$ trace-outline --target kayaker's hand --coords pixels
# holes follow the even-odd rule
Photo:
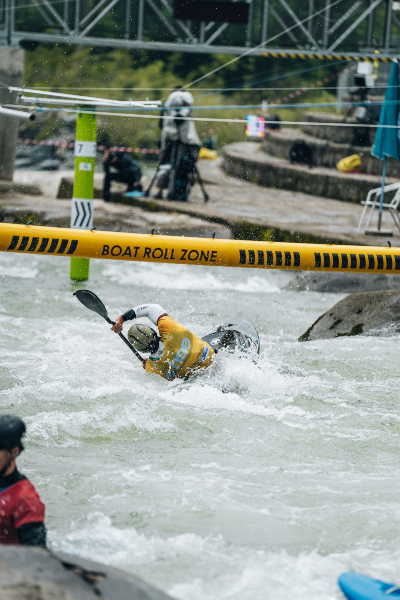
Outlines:
[[[123,325],[124,321],[122,315],[121,315],[116,318],[115,323],[110,329],[116,333],[118,333],[122,332],[123,328]]]
[[[150,359],[145,359],[145,360],[142,364],[143,369],[147,368],[146,367],[147,361]]]

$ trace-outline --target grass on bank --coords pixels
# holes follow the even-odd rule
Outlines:
[[[197,65],[193,58],[193,67],[186,78],[176,74],[175,64],[182,58],[177,54],[165,56],[141,66],[140,61],[132,52],[119,49],[105,52],[84,47],[76,47],[72,50],[62,46],[50,45],[41,45],[34,50],[26,53],[25,66],[25,86],[30,87],[45,88],[68,93],[76,93],[114,99],[166,99],[169,92],[153,88],[171,88],[178,84],[186,84],[207,71],[210,64]],[[298,88],[313,82],[309,79],[291,74],[295,69],[290,61],[277,65],[269,62],[261,63],[264,70],[258,70],[255,61],[248,60],[248,68],[241,71],[239,66],[223,77],[221,73],[206,79],[196,86],[221,88],[230,85],[250,84],[261,79],[275,79],[257,85],[283,88],[272,91],[236,91],[225,93],[193,90],[196,105],[209,106],[209,110],[195,111],[195,116],[214,118],[245,118],[246,113],[263,114],[255,109],[213,110],[212,106],[260,104],[263,99],[272,103],[289,94],[284,88],[291,87]],[[154,148],[160,135],[158,119],[98,116],[98,140],[111,141],[119,145]],[[24,124],[24,136],[40,139],[57,138],[62,130],[74,138],[74,116],[59,112],[40,113],[36,122]],[[202,121],[196,123],[196,129],[203,138],[213,135],[217,137],[219,148],[228,143],[245,139],[245,123],[223,123]],[[333,91],[316,89],[309,91],[293,100],[286,100],[298,104],[296,108],[274,109],[270,111],[280,116],[281,120],[302,121],[307,110],[301,107],[301,101],[318,103],[335,102]],[[326,67],[312,73],[314,81],[326,76]],[[214,64],[222,64],[229,57],[213,55]],[[315,107],[317,111],[334,112],[334,108]],[[111,88],[129,88],[129,90],[115,90]],[[142,91],[136,88],[151,88]]]

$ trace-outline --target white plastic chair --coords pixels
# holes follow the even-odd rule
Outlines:
[[[369,228],[371,223],[375,207],[379,208],[382,186],[369,191],[366,200],[361,202],[364,206],[364,207],[357,231],[359,233],[362,231],[364,219],[366,218],[367,211],[370,206],[370,210],[366,222],[365,229]],[[385,198],[384,196],[383,208],[388,209],[393,219],[396,226],[400,232],[400,220],[398,210],[400,202],[400,182],[384,186],[385,197],[387,192],[395,191],[395,194],[390,202],[385,202]]]

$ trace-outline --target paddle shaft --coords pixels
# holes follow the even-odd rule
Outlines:
[[[118,333],[119,336],[130,349],[134,354],[141,362],[142,364],[146,364],[146,362],[143,358],[136,350],[131,344],[128,339],[124,336],[124,334],[120,332],[121,333]],[[104,317],[107,322],[112,325],[115,325],[115,322],[111,320],[107,317],[108,318]]]

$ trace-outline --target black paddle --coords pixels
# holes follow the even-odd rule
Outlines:
[[[115,325],[114,321],[110,320],[106,308],[100,299],[92,292],[88,290],[77,290],[73,295],[86,307],[91,310],[95,312],[103,318],[110,324]],[[141,362],[145,364],[146,362],[140,354],[136,350],[122,333],[118,333],[119,336]]]

